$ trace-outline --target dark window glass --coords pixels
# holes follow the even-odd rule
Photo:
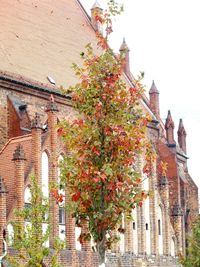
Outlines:
[[[158,223],[158,234],[161,235],[161,222],[159,218]]]
[[[65,224],[65,211],[64,207],[59,207],[59,224]]]

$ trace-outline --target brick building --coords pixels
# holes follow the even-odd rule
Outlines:
[[[29,203],[30,187],[30,174],[34,172],[43,189],[44,195],[49,196],[48,186],[50,182],[58,180],[59,174],[58,161],[62,159],[62,155],[65,151],[57,136],[57,132],[55,126],[58,120],[67,117],[76,117],[70,102],[70,96],[63,95],[58,88],[62,85],[66,87],[75,83],[76,79],[70,67],[72,62],[80,62],[79,55],[85,44],[91,42],[95,44],[95,31],[99,29],[93,18],[94,11],[101,12],[101,8],[97,3],[92,7],[91,19],[87,14],[78,0],[65,1],[45,0],[39,1],[13,0],[11,4],[9,0],[2,0],[0,11],[0,38],[1,42],[0,51],[0,193],[0,245],[1,252],[3,245],[3,230],[7,229],[8,235],[12,237],[12,228],[13,210]],[[134,222],[124,221],[126,231],[121,237],[121,241],[108,255],[108,266],[176,266],[175,256],[180,252],[184,254],[186,243],[186,234],[191,229],[195,216],[198,212],[198,190],[188,171],[187,165],[186,134],[182,119],[179,123],[178,134],[178,142],[175,141],[173,120],[169,111],[165,125],[160,118],[159,93],[154,82],[153,82],[149,92],[149,100],[145,95],[140,103],[152,116],[153,120],[148,126],[148,135],[153,143],[158,155],[157,163],[154,167],[155,171],[151,178],[144,180],[144,188],[153,192],[152,196],[147,198],[143,206],[138,208],[133,211]],[[66,247],[60,255],[60,259],[64,266],[97,266],[97,256],[91,252],[90,243],[82,245],[76,240],[81,229],[75,226],[73,219],[51,199],[52,229],[49,243],[50,247],[56,235],[66,241]],[[129,67],[129,52],[124,40],[119,51],[126,49],[127,53],[124,68],[124,79],[129,86],[135,83]],[[167,162],[169,166],[165,177],[156,169],[161,160]],[[143,161],[141,157],[139,164],[142,168]],[[8,243],[9,249],[13,245]]]

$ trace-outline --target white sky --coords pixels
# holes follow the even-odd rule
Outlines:
[[[182,117],[187,134],[187,150],[189,158],[188,162],[189,172],[200,189],[200,177],[199,173],[200,163],[199,159],[200,145],[200,83],[199,79],[200,75],[200,0],[120,0],[123,2],[125,11],[120,17],[116,18],[115,26],[111,44],[114,50],[118,51],[124,36],[131,51],[130,56],[131,71],[135,77],[141,71],[145,71],[145,76],[144,83],[148,92],[153,79],[160,93],[160,105],[161,117],[165,121],[169,108],[176,126],[177,127],[180,119]],[[95,0],[80,0],[90,15],[90,8],[94,4]],[[103,7],[107,0],[97,0]],[[175,138],[177,141],[177,128],[175,128]]]

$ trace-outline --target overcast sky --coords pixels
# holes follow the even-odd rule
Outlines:
[[[177,128],[180,118],[182,118],[187,134],[187,147],[189,172],[200,189],[200,176],[199,172],[200,162],[199,152],[200,148],[200,78],[200,15],[200,0],[121,0],[124,4],[125,13],[116,19],[111,45],[116,52],[118,50],[124,36],[130,49],[131,71],[136,76],[141,71],[145,71],[145,76],[144,83],[148,92],[153,79],[160,93],[160,100],[161,118],[165,121],[169,108],[176,126],[175,133],[175,138],[177,141]],[[81,0],[88,13],[95,0]],[[97,0],[101,5],[105,6],[106,0]]]

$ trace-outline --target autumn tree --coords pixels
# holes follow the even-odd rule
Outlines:
[[[66,119],[59,124],[58,132],[67,150],[62,165],[62,182],[67,185],[67,189],[70,197],[69,208],[78,225],[88,224],[88,232],[80,235],[79,239],[81,243],[92,238],[96,245],[96,249],[99,254],[100,264],[104,265],[106,249],[110,249],[112,244],[116,239],[116,231],[125,231],[119,226],[123,216],[131,218],[132,211],[137,205],[141,205],[145,194],[142,190],[141,185],[142,173],[137,169],[138,158],[141,153],[146,153],[146,163],[143,169],[146,173],[150,172],[152,156],[150,146],[146,140],[146,126],[149,119],[142,109],[140,103],[143,92],[140,80],[134,81],[133,85],[129,88],[123,76],[123,67],[126,51],[118,56],[115,56],[112,50],[108,45],[108,37],[112,30],[112,17],[120,13],[122,9],[114,0],[108,2],[108,10],[103,14],[97,14],[96,19],[105,29],[105,34],[97,33],[97,41],[99,49],[96,54],[91,44],[86,45],[85,51],[81,52],[82,66],[73,63],[73,68],[80,82],[66,91],[72,94],[72,104],[78,115],[75,120]]]
[[[55,240],[55,246],[54,251],[51,251],[47,244],[48,242],[50,232],[49,217],[49,205],[48,200],[43,197],[41,189],[37,183],[37,179],[33,176],[31,177],[30,198],[30,205],[24,207],[24,209],[15,211],[15,220],[13,221],[14,231],[13,243],[12,246],[16,252],[16,256],[8,257],[9,266],[16,267],[42,267],[46,266],[44,262],[48,257],[50,260],[50,267],[62,267],[58,262],[58,256],[59,252],[63,247],[62,242],[58,239]],[[46,224],[46,230],[42,229],[44,224]]]
[[[188,238],[188,247],[186,251],[186,257],[181,260],[181,264],[182,263],[184,267],[192,267],[190,266],[200,267],[200,216],[193,228],[192,233]]]

